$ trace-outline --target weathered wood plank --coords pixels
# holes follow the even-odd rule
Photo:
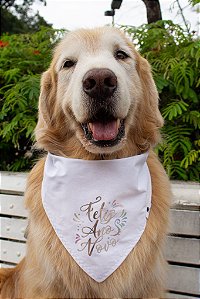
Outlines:
[[[167,260],[173,262],[187,263],[190,264],[198,265],[200,256],[199,257],[200,240],[193,238],[182,238],[178,237],[168,236],[167,238],[165,254]]]
[[[167,238],[166,249],[166,258],[171,261],[176,262],[181,262],[193,264],[197,264],[198,266],[199,260],[199,249],[200,241],[197,239],[188,239],[177,237],[170,236]],[[0,219],[1,229],[0,233],[0,237],[3,238],[13,239],[18,240],[25,241],[24,234],[25,230],[27,226],[27,219],[20,219],[8,218],[4,217]]]
[[[192,182],[172,181],[171,183],[173,196],[172,203],[174,205],[183,205],[194,206],[192,205],[199,206],[200,204],[200,186],[198,183]],[[3,193],[7,193],[10,191],[11,193],[20,192],[24,192],[27,178],[27,173],[4,172],[3,172],[0,172],[0,192]]]
[[[24,235],[28,222],[28,220],[26,219],[19,219],[3,217],[1,218],[0,219],[0,228],[1,226],[0,234],[0,238],[14,239],[15,240],[26,241],[25,237],[24,239]]]
[[[172,200],[172,205],[192,206],[200,206],[200,184],[193,182],[192,182],[172,181],[171,184],[173,197]]]
[[[0,240],[0,260],[3,262],[19,263],[22,258],[24,257],[26,249],[26,244],[24,243],[15,242],[11,241],[4,240]]]
[[[196,239],[192,240],[189,239],[190,243],[188,241],[185,246],[185,239],[177,238],[168,238],[166,253],[166,258],[171,261],[176,262],[181,262],[195,264],[199,265],[199,240]],[[7,243],[8,245],[10,244],[14,245],[11,247],[14,248],[13,246],[17,244],[15,243],[10,242],[12,243]],[[14,235],[20,234],[20,232],[16,231],[15,230]],[[21,235],[19,239],[24,240],[22,232]],[[25,222],[24,223],[23,230],[26,226]],[[3,237],[6,232],[2,232]],[[7,260],[8,262],[12,262],[11,260]],[[7,233],[7,237],[9,237],[8,235]],[[17,245],[19,244],[18,242]]]
[[[173,234],[181,234],[194,236],[198,236],[200,233],[200,223],[199,212],[197,211],[171,209],[171,216],[170,214],[171,223],[169,232]],[[24,198],[23,196],[11,195],[0,194],[0,206],[1,208],[0,213],[6,215],[19,216],[26,217],[28,213],[27,212],[24,207]]]
[[[27,217],[28,214],[24,207],[24,197],[22,196],[16,195],[12,195],[0,194],[0,205],[1,209],[0,213],[4,215],[8,215],[17,216]]]
[[[167,293],[165,296],[165,298],[170,299],[194,299],[197,297],[187,295],[177,294],[171,293]]]
[[[167,289],[173,291],[179,292],[192,294],[195,295],[200,295],[199,285],[199,281],[200,269],[190,267],[186,267],[174,265],[169,265],[168,277],[167,282]]]
[[[15,266],[11,265],[4,263],[0,263],[0,268],[13,268]]]
[[[0,172],[0,192],[2,193],[6,192],[7,194],[10,190],[11,193],[16,193],[16,195],[19,191],[19,193],[24,192],[26,184],[27,177],[27,173],[23,173],[7,172]]]
[[[200,216],[199,211],[182,210],[172,209],[171,208],[170,215],[170,225],[169,232],[173,234],[177,234],[182,235],[182,234],[186,235],[195,236],[199,236],[200,234]]]

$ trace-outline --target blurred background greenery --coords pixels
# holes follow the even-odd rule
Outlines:
[[[159,92],[161,112],[165,120],[165,124],[162,130],[163,141],[155,148],[170,178],[173,179],[199,181],[200,165],[200,114],[199,109],[200,87],[200,70],[199,66],[200,52],[200,39],[171,21],[159,21],[137,27],[125,26],[121,27],[130,37],[143,57],[147,58],[152,67],[153,75]],[[15,0],[1,2],[7,26],[2,27],[2,34],[0,38],[0,139],[0,169],[10,171],[25,171],[30,169],[37,158],[38,153],[31,149],[34,142],[34,130],[37,120],[37,109],[40,85],[40,74],[48,68],[52,55],[52,50],[55,45],[64,34],[64,30],[56,30],[36,13],[36,17],[29,20],[28,11],[30,4],[33,0],[25,1],[27,5],[23,7],[15,6]],[[13,26],[14,18],[17,25]],[[10,8],[15,9],[15,14]]]

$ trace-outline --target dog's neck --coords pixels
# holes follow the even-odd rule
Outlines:
[[[147,150],[140,149],[136,147],[132,147],[132,148],[125,147],[119,151],[107,154],[101,154],[103,153],[96,154],[88,152],[87,150],[80,145],[79,147],[75,147],[75,149],[74,149],[67,147],[61,150],[59,149],[52,149],[51,152],[52,153],[56,155],[77,159],[92,160],[108,160],[124,158],[133,156],[141,154],[145,152]]]

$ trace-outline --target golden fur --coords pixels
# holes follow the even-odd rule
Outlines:
[[[29,212],[29,224],[28,229],[27,252],[25,257],[15,269],[0,269],[0,284],[1,298],[150,298],[162,296],[164,288],[165,268],[165,263],[162,250],[164,237],[166,233],[168,221],[170,190],[168,179],[162,166],[151,149],[160,139],[159,128],[163,123],[158,107],[158,96],[148,62],[139,55],[126,37],[116,29],[110,28],[99,28],[90,30],[79,30],[74,33],[70,33],[58,46],[55,51],[53,60],[48,71],[42,77],[39,107],[39,118],[36,131],[37,146],[58,155],[84,159],[109,159],[126,157],[142,153],[149,150],[148,164],[152,181],[152,206],[145,230],[139,242],[118,269],[102,283],[98,283],[88,276],[76,263],[65,249],[56,235],[44,211],[41,200],[41,187],[45,158],[41,159],[35,166],[29,176],[25,196],[25,205]],[[97,149],[87,143],[84,138],[72,107],[70,87],[65,87],[70,92],[63,93],[64,79],[67,86],[71,86],[71,75],[67,75],[63,78],[58,66],[60,57],[69,44],[69,48],[74,41],[81,40],[87,50],[94,54],[100,43],[99,39],[104,39],[104,43],[107,36],[116,39],[118,44],[122,41],[132,54],[131,58],[135,65],[135,71],[131,71],[128,65],[122,65],[126,76],[126,68],[130,74],[130,82],[135,80],[137,84],[130,83],[129,90],[130,97],[134,98],[137,104],[131,102],[126,122],[126,137],[119,146],[106,152],[101,149],[99,153]],[[61,101],[67,93],[66,106]]]

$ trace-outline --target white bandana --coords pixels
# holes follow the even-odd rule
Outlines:
[[[49,153],[46,160],[44,171],[44,176],[42,186],[42,199],[44,208],[54,230],[66,249],[81,268],[91,277],[98,282],[102,282],[117,269],[137,243],[144,231],[151,204],[151,180],[149,170],[146,161],[148,153],[122,159],[90,161],[86,160],[66,158],[53,155]]]

